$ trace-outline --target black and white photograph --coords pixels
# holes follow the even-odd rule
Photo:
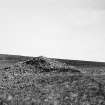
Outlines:
[[[0,105],[105,105],[105,0],[0,0]]]

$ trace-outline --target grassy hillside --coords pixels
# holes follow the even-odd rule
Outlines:
[[[12,55],[4,54],[0,54],[0,68],[4,66],[9,66],[16,63],[26,60],[30,59],[31,57],[26,56]]]
[[[5,65],[9,64],[8,67],[4,66],[0,69],[0,105],[105,105],[105,68],[104,63],[94,62],[81,61],[71,60],[56,59],[52,58],[40,57],[30,57],[6,55],[1,55],[1,65]],[[93,75],[96,74],[98,75]]]

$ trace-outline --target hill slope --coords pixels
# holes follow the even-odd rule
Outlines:
[[[0,68],[4,66],[11,66],[9,65],[14,64],[18,62],[19,62],[30,59],[31,58],[33,57],[23,56],[15,55],[1,54],[0,54]]]
[[[0,70],[0,105],[51,105],[100,105],[105,105],[105,79],[104,75],[105,69],[104,63],[96,63],[80,61],[65,60],[61,59],[48,58],[40,56],[41,57],[17,57],[16,55],[16,61],[15,63],[11,63],[7,66],[3,66]],[[1,61],[5,59],[9,62],[11,62],[13,60],[15,60],[15,56],[7,56],[8,57],[2,58],[4,56],[1,56]],[[11,57],[12,57],[12,60],[11,61]]]

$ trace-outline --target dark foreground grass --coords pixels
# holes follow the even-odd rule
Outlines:
[[[56,59],[52,59],[44,57],[35,57],[37,58],[32,58],[14,63],[6,67],[5,66],[0,69],[0,105],[105,105],[105,87],[104,66],[90,67],[84,66],[84,68],[79,65],[78,67],[74,65],[68,64],[64,62],[60,62],[60,61]]]

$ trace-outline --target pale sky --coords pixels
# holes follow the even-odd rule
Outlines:
[[[60,58],[73,59],[99,61],[103,61],[105,62],[105,12],[105,0],[0,0],[0,53],[3,54],[14,54],[18,55],[37,56],[42,56]]]

